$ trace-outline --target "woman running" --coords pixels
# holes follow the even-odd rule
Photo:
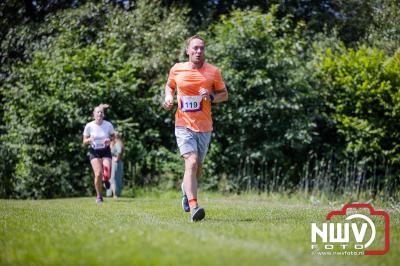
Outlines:
[[[110,143],[114,136],[114,129],[112,124],[104,119],[104,109],[110,107],[106,104],[100,104],[94,108],[93,115],[95,120],[86,124],[83,134],[83,143],[90,145],[90,160],[94,174],[94,183],[96,191],[96,203],[103,203],[102,192],[102,181],[106,189],[110,189],[110,183],[109,181],[111,173],[111,159],[112,157],[110,147]]]

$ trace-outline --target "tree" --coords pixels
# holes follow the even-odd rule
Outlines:
[[[166,139],[165,127],[172,127],[172,123],[167,125],[163,122],[169,116],[159,114],[160,104],[159,97],[160,87],[164,82],[164,76],[182,48],[176,45],[178,39],[183,41],[186,35],[184,11],[161,9],[159,3],[148,4],[145,0],[137,3],[136,8],[128,12],[121,9],[98,4],[88,4],[78,9],[59,12],[48,18],[47,22],[38,31],[47,31],[50,35],[38,41],[43,44],[30,55],[31,60],[14,65],[1,90],[4,101],[4,133],[1,138],[4,145],[1,150],[14,155],[15,160],[5,168],[13,170],[13,175],[4,177],[13,185],[14,196],[35,198],[79,195],[90,192],[92,185],[92,173],[86,157],[87,148],[82,146],[82,132],[84,124],[91,120],[91,114],[94,106],[105,102],[112,106],[106,117],[124,134],[128,165],[140,161],[138,168],[142,175],[139,182],[148,184],[157,183],[161,172],[174,168],[163,161],[178,158],[175,153],[165,149],[158,150],[161,142],[172,143],[173,139]],[[127,177],[134,175],[128,166]],[[156,151],[163,156],[154,156]],[[1,176],[8,174],[2,171]]]
[[[275,17],[276,7],[267,14],[263,14],[258,10],[244,11],[235,11],[229,16],[223,16],[220,22],[212,27],[213,36],[208,45],[208,52],[210,60],[220,66],[230,93],[229,104],[218,106],[215,111],[215,138],[221,154],[216,154],[217,158],[211,158],[212,161],[218,160],[225,167],[219,167],[217,171],[225,173],[235,185],[237,190],[242,189],[241,185],[247,185],[250,178],[250,183],[258,182],[260,186],[268,186],[266,176],[274,165],[279,165],[286,174],[290,167],[295,166],[311,142],[315,124],[310,120],[306,111],[307,101],[311,89],[307,84],[305,60],[305,41],[302,37],[303,24],[293,25],[290,18],[279,19]],[[291,176],[295,182],[296,176]]]
[[[378,1],[374,1],[372,17],[372,22],[369,26],[367,35],[365,39],[366,39],[369,44],[387,52],[389,55],[393,55],[400,46],[400,6],[397,0],[379,0]]]

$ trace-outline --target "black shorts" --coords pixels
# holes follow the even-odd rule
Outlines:
[[[104,158],[112,158],[110,147],[105,147],[107,148],[100,149],[96,149],[90,148],[90,160],[97,158],[101,159]]]

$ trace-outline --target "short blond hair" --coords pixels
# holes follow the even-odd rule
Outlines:
[[[194,35],[190,37],[186,40],[186,50],[187,50],[189,46],[191,41],[194,39],[199,39],[203,41],[205,44],[205,40],[199,35],[198,34]]]

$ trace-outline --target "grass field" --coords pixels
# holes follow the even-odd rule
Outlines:
[[[49,200],[0,200],[0,265],[199,265],[368,265],[398,265],[400,254],[399,211],[389,206],[385,210],[389,212],[391,221],[391,249],[385,256],[348,256],[340,255],[324,256],[312,255],[310,247],[310,222],[323,222],[327,213],[342,206],[338,201],[333,206],[322,204],[312,204],[306,200],[267,196],[246,195],[242,196],[224,196],[216,194],[200,194],[201,204],[206,210],[206,219],[198,223],[189,223],[189,216],[181,211],[179,193],[166,193],[164,194],[150,194],[134,198],[121,198],[117,201],[106,197],[104,204],[97,205],[94,198],[76,198]]]

